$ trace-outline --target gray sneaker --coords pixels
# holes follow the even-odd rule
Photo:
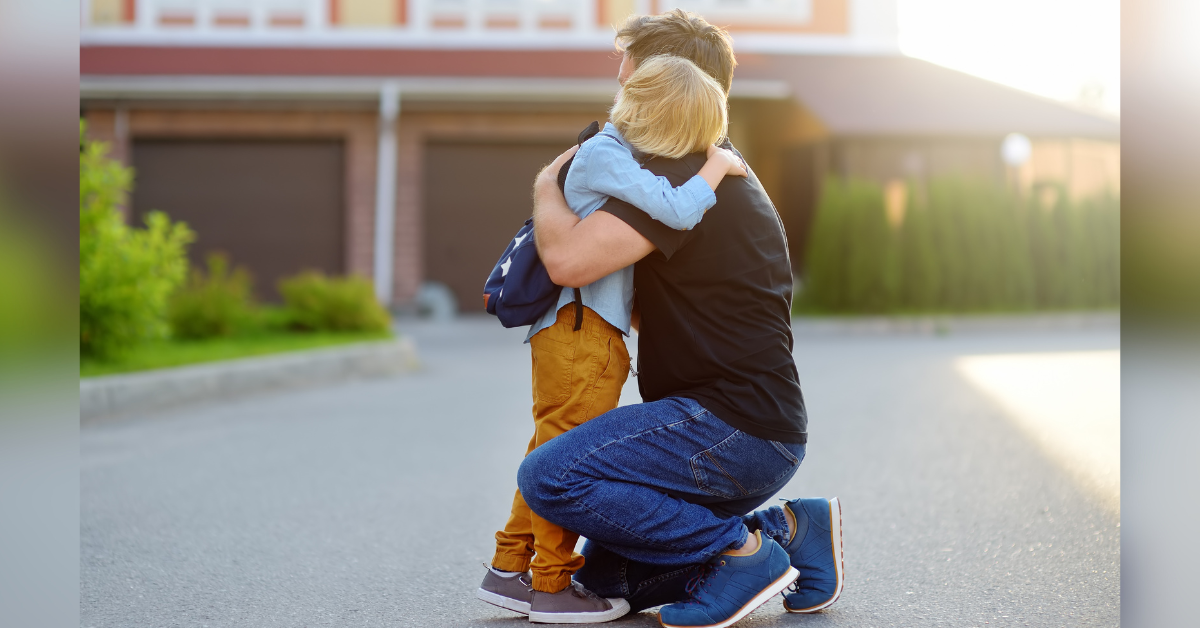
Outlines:
[[[498,575],[489,568],[476,594],[477,598],[485,602],[525,615],[529,615],[532,593],[532,580],[529,572],[518,574],[508,577]]]
[[[570,586],[557,593],[533,592],[528,619],[532,622],[574,624],[597,623],[610,621],[629,613],[630,607],[626,600],[619,598],[607,599],[601,598],[588,590],[582,584],[573,581]]]

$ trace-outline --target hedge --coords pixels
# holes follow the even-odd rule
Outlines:
[[[1073,203],[1064,190],[1043,184],[1027,196],[1018,196],[990,183],[959,177],[933,179],[926,185],[910,184],[906,211],[899,225],[888,223],[882,188],[868,181],[829,179],[824,187],[812,229],[803,293],[797,301],[798,310],[846,313],[1017,311],[1056,309],[1089,309],[1118,307],[1120,299],[1120,201],[1114,194],[1102,194]]]
[[[185,279],[188,266],[185,248],[195,237],[186,224],[171,221],[161,211],[146,214],[144,228],[130,227],[125,220],[119,205],[131,188],[133,172],[108,156],[108,145],[85,139],[85,125],[80,122],[79,325],[81,355],[101,358],[114,356],[147,340],[165,337],[168,331],[166,317],[169,297]]]

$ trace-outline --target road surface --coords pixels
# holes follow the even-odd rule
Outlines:
[[[86,627],[373,626],[517,627],[528,622],[473,598],[515,488],[515,473],[531,431],[529,358],[520,330],[504,330],[492,319],[467,319],[451,323],[412,323],[402,326],[416,340],[425,368],[415,375],[229,400],[147,416],[85,424],[81,431],[81,625]],[[1054,455],[1061,430],[1038,436],[1019,415],[1028,399],[1006,403],[1003,382],[993,387],[963,368],[982,356],[1097,356],[1110,361],[1120,343],[1118,329],[1039,331],[1019,328],[943,335],[810,333],[797,337],[796,357],[810,413],[810,442],[806,460],[781,496],[839,496],[843,502],[847,583],[841,601],[820,616],[786,615],[775,598],[738,626],[1119,626],[1120,582],[1119,499]],[[1116,384],[1109,373],[1064,385],[1053,407],[1068,407]],[[655,612],[644,612],[613,624],[624,627],[658,626]],[[622,402],[636,402],[636,380],[631,380]]]

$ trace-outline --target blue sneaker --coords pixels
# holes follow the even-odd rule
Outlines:
[[[818,498],[798,499],[787,502],[784,507],[792,512],[796,520],[796,528],[785,548],[790,557],[791,566],[799,571],[799,576],[785,596],[784,607],[790,613],[815,613],[831,606],[839,597],[843,589],[844,569],[840,503],[836,497],[831,499]]]
[[[754,554],[746,556],[719,555],[700,567],[701,571],[687,584],[687,591],[691,596],[690,601],[662,606],[659,616],[660,624],[667,628],[700,627],[709,628],[722,628],[731,625],[749,614],[794,581],[798,571],[789,565],[788,555],[778,543],[755,532],[761,545]]]

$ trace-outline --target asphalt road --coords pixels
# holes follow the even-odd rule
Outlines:
[[[525,620],[472,598],[515,488],[515,472],[531,431],[529,358],[520,331],[503,331],[492,319],[409,326],[426,366],[418,375],[225,401],[167,413],[83,425],[81,437],[81,627],[249,626],[520,626]],[[844,505],[847,586],[839,603],[819,616],[786,615],[776,598],[738,625],[748,626],[1119,626],[1120,527],[1114,507],[1063,467],[1012,420],[1003,405],[971,384],[954,365],[964,356],[1119,350],[1119,331],[1109,330],[972,332],[944,336],[809,334],[797,338],[796,356],[810,411],[810,443],[806,460],[781,496],[839,495]],[[656,614],[648,611],[616,622],[617,626],[657,626]],[[635,381],[622,401],[636,401]]]

